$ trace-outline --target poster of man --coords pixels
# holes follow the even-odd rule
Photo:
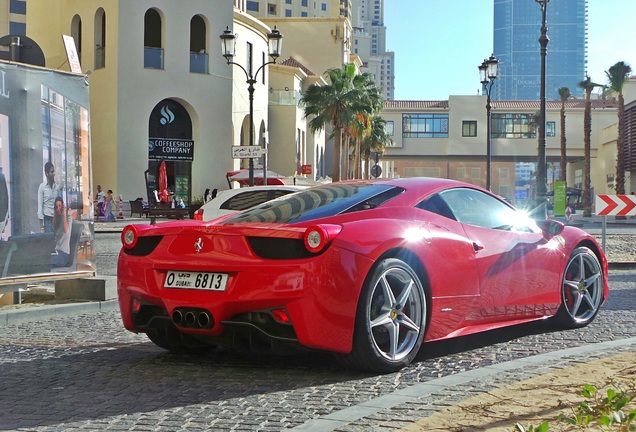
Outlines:
[[[78,265],[74,268],[65,268],[61,271],[95,270],[93,248],[81,248],[79,243],[94,241],[93,208],[91,197],[91,175],[89,131],[89,101],[88,84],[83,76],[23,64],[0,61],[0,227],[2,231],[0,237],[0,285],[3,278],[17,278],[59,271],[61,260],[58,252],[68,253]],[[73,227],[81,227],[81,235],[71,236],[69,241],[76,242],[57,251],[53,224],[55,205],[65,210]],[[81,256],[76,254],[82,249]]]

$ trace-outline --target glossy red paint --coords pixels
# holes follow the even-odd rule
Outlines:
[[[354,339],[365,287],[379,262],[391,257],[407,263],[424,287],[426,320],[421,329],[425,341],[444,339],[554,316],[563,301],[562,292],[566,269],[572,255],[583,246],[592,251],[600,264],[602,303],[608,294],[606,259],[594,238],[578,228],[567,226],[555,235],[537,230],[494,229],[459,221],[418,205],[430,197],[448,190],[470,191],[508,206],[489,192],[471,185],[444,179],[400,179],[362,182],[342,182],[345,187],[369,184],[404,190],[373,208],[339,213],[299,222],[285,223],[254,222],[244,223],[226,223],[230,218],[209,222],[179,221],[151,226],[135,226],[135,253],[123,247],[118,260],[118,294],[124,326],[130,330],[152,333],[155,329],[132,309],[146,304],[145,314],[157,312],[158,319],[169,320],[175,310],[204,310],[210,313],[215,324],[210,328],[177,328],[180,335],[197,335],[197,340],[209,340],[211,344],[221,343],[230,329],[259,326],[258,332],[274,332],[276,341],[292,342],[303,347],[345,353],[356,349]],[[227,274],[227,284],[224,291],[163,288],[168,271],[185,272],[208,272]],[[321,245],[307,250],[305,234],[310,227],[320,227]],[[280,326],[273,329],[268,324],[270,318]]]

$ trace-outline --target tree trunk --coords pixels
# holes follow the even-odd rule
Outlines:
[[[334,149],[333,164],[332,181],[336,182],[340,181],[340,169],[341,149],[341,145],[342,139],[341,135],[342,131],[339,125],[335,126],[334,141]]]

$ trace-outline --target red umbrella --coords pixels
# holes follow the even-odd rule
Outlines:
[[[165,161],[162,161],[159,168],[159,177],[158,181],[159,191],[159,200],[162,202],[170,202],[170,194],[167,188],[167,171]]]

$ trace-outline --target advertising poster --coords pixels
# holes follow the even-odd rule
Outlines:
[[[18,279],[23,276],[95,270],[94,249],[93,202],[92,198],[89,129],[89,86],[85,76],[21,64],[0,61],[0,229],[0,285],[3,278]]]
[[[565,214],[566,203],[567,199],[566,195],[567,191],[566,186],[566,182],[562,181],[554,181],[554,216],[564,216]]]

